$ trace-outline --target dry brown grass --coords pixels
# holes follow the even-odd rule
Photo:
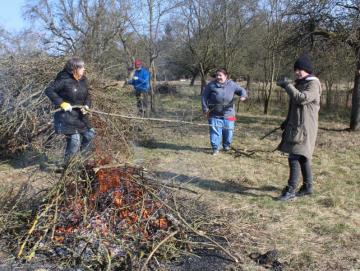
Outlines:
[[[315,180],[315,194],[311,197],[303,198],[287,203],[278,202],[274,200],[286,183],[288,172],[286,157],[277,152],[272,152],[279,142],[280,131],[264,140],[258,138],[281,123],[284,114],[278,113],[267,116],[260,115],[261,109],[254,105],[248,110],[248,105],[243,105],[239,112],[233,146],[247,153],[254,150],[255,155],[235,157],[236,152],[222,153],[216,157],[211,156],[207,128],[172,124],[150,123],[141,133],[146,140],[139,139],[133,148],[132,162],[146,167],[155,172],[163,181],[195,191],[197,195],[189,193],[188,197],[198,198],[187,208],[203,212],[222,225],[226,224],[226,237],[230,242],[231,250],[241,257],[242,263],[234,270],[264,270],[248,256],[253,252],[264,253],[274,248],[280,251],[280,261],[285,263],[285,270],[360,270],[360,256],[358,250],[360,243],[360,190],[359,186],[360,166],[360,148],[358,144],[359,133],[320,130],[313,165]],[[198,89],[182,86],[176,96],[159,96],[157,102],[159,106],[156,117],[171,118],[206,123],[200,112]],[[19,186],[29,175],[26,170],[30,168],[4,162],[0,167],[0,175],[7,184],[15,179],[19,179]],[[135,106],[134,98],[126,99],[129,93],[120,93],[113,89],[103,93],[97,93],[99,102],[105,97],[114,105],[121,102],[131,115],[131,102]],[[341,119],[341,115],[322,115],[320,126],[325,128],[338,129],[346,128],[348,121]],[[97,106],[104,110],[109,109],[109,105],[99,103]],[[209,232],[210,236],[223,235],[223,232]],[[41,175],[31,175],[37,180],[41,180]],[[214,267],[206,270],[219,270]],[[208,207],[202,211],[203,206]]]
[[[274,248],[280,250],[280,261],[286,263],[286,270],[360,270],[360,254],[358,250],[360,243],[360,200],[359,178],[360,174],[360,148],[358,144],[359,133],[320,130],[313,165],[315,180],[315,194],[310,197],[301,198],[287,203],[279,202],[274,199],[286,184],[288,175],[287,158],[278,152],[272,152],[279,142],[280,132],[262,141],[258,139],[268,131],[280,124],[283,118],[281,114],[266,116],[260,115],[261,109],[254,107],[251,112],[243,112],[247,106],[243,106],[238,117],[236,133],[233,146],[244,151],[254,150],[255,154],[249,157],[243,156],[235,158],[234,153],[223,153],[215,157],[211,156],[207,129],[198,127],[157,125],[148,131],[152,139],[138,143],[135,149],[134,162],[141,163],[155,171],[165,181],[175,183],[196,191],[201,195],[200,199],[211,207],[211,215],[221,215],[230,227],[229,239],[233,250],[241,255],[243,262],[240,267],[244,270],[263,270],[247,256],[252,252],[265,252]],[[196,90],[190,90],[191,95],[181,94],[177,96],[161,96],[161,116],[199,120],[205,123],[206,119],[196,118],[200,116],[199,97],[194,95]],[[325,121],[319,123],[321,127],[335,129],[346,128],[347,120],[333,122],[328,115]]]

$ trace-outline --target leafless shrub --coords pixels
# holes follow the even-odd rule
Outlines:
[[[1,92],[0,101],[0,149],[6,153],[11,153],[28,147],[39,134],[49,133],[51,125],[50,104],[45,100],[47,99],[43,92],[47,85],[53,78],[56,71],[60,69],[63,62],[61,59],[53,58],[39,54],[38,55],[26,56],[21,55],[4,57],[0,59],[0,75],[1,79],[0,88]]]

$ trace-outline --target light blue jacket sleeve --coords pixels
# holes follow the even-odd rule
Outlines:
[[[246,89],[240,86],[234,82],[235,87],[236,85],[235,94],[241,97],[247,97],[247,93]]]

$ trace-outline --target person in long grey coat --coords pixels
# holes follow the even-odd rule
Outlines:
[[[321,84],[318,78],[313,75],[313,67],[308,57],[305,55],[298,58],[294,65],[294,72],[296,80],[294,85],[282,80],[277,82],[277,85],[283,88],[287,93],[290,99],[289,104],[289,108],[286,120],[282,124],[283,133],[282,140],[277,149],[289,154],[288,158],[290,173],[288,184],[284,189],[278,200],[285,201],[295,197],[309,195],[313,193],[313,185],[312,187],[313,178],[311,166],[311,161],[314,151],[318,128],[318,113],[320,108]],[[303,184],[298,192],[295,192],[301,171],[303,178]]]

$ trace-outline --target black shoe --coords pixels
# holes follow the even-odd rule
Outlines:
[[[313,193],[312,184],[310,183],[304,183],[296,194],[297,197],[303,197],[301,196],[311,195]]]
[[[283,189],[281,196],[277,198],[279,199],[277,200],[283,201],[287,201],[293,198],[295,198],[296,195],[295,194],[294,188],[287,186]]]

